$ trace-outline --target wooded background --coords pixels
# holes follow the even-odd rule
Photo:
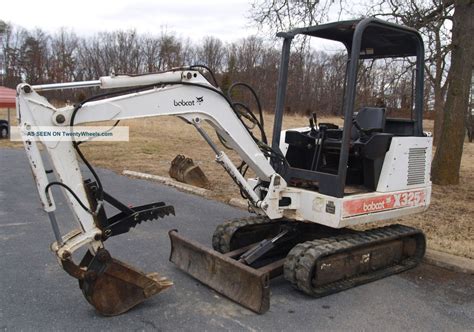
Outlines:
[[[265,41],[262,37],[250,36],[233,43],[227,43],[210,36],[198,41],[177,38],[172,33],[162,32],[159,36],[142,35],[132,31],[102,32],[90,37],[79,37],[72,31],[64,29],[53,35],[39,29],[31,31],[7,24],[3,42],[5,69],[1,84],[13,88],[23,80],[30,84],[53,83],[95,79],[112,73],[135,74],[157,72],[180,66],[194,64],[205,64],[213,71],[224,92],[234,81],[244,81],[255,88],[267,112],[273,112],[280,57],[279,44]],[[287,109],[291,113],[308,114],[315,112],[321,115],[340,115],[342,111],[342,97],[347,54],[342,48],[329,52],[319,51],[309,48],[295,48],[291,56]],[[412,63],[408,61],[378,61],[365,62],[359,74],[358,104],[373,105],[383,102],[390,110],[401,110],[405,114],[410,111],[412,102]],[[52,96],[58,99],[68,99],[72,102],[77,101],[85,91],[74,92],[65,90]],[[427,79],[425,98],[428,106],[433,98],[433,91]]]
[[[342,0],[317,0],[299,1],[277,0],[253,0],[251,18],[268,37],[248,36],[236,42],[226,43],[211,36],[196,40],[178,38],[172,33],[164,31],[157,35],[145,35],[130,31],[102,32],[90,37],[81,37],[66,29],[50,34],[40,29],[28,30],[0,21],[2,36],[0,58],[3,62],[2,85],[14,87],[23,80],[31,84],[91,80],[111,74],[135,74],[156,72],[191,64],[206,64],[215,74],[224,92],[234,81],[242,81],[254,87],[266,111],[272,112],[274,107],[279,61],[279,47],[274,38],[276,31],[284,31],[295,27],[308,26],[324,23],[334,16],[340,18],[343,13],[352,17],[374,16],[412,27],[420,32],[425,42],[425,87],[424,94],[425,116],[435,117],[434,142],[438,147],[433,163],[432,182],[440,184],[458,184],[461,158],[467,128],[473,129],[472,108],[469,104],[474,54],[474,0],[368,0],[355,3]],[[343,51],[323,52],[311,47],[317,45],[304,39],[296,42],[290,61],[290,74],[287,91],[286,112],[299,114],[342,115],[342,102],[346,56]],[[386,106],[390,116],[408,116],[413,104],[412,80],[413,61],[405,60],[364,61],[359,70],[356,106]],[[78,102],[95,91],[89,90],[46,95],[61,101]]]

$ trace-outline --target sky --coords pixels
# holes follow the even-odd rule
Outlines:
[[[39,28],[53,33],[61,27],[72,28],[78,35],[85,36],[104,30],[109,31],[134,29],[140,33],[147,33],[158,35],[162,31],[173,33],[180,37],[198,40],[206,36],[213,36],[229,42],[257,33],[257,29],[253,26],[248,18],[252,0],[127,0],[81,0],[77,1],[65,0],[5,0],[0,7],[0,19],[28,29]]]

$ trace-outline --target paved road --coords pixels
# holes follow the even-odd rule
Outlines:
[[[76,281],[61,270],[48,248],[53,238],[47,218],[39,207],[36,191],[23,151],[0,149],[0,329],[13,330],[162,330],[166,331],[185,330],[286,330],[300,331],[320,329],[343,330],[457,330],[474,328],[474,277],[447,271],[424,264],[408,272],[320,299],[312,299],[294,290],[281,278],[272,281],[271,310],[263,315],[257,315],[220,296],[174,267],[168,260],[169,248],[167,230],[177,228],[184,234],[203,243],[210,243],[210,237],[216,225],[224,219],[247,215],[243,211],[147,181],[130,179],[105,170],[99,171],[105,187],[123,201],[138,205],[163,199],[176,207],[177,216],[143,224],[129,233],[109,240],[107,246],[114,256],[147,271],[158,271],[174,280],[175,286],[122,316],[110,318],[99,317],[83,298]],[[59,204],[58,219],[66,222],[70,216],[64,204]]]

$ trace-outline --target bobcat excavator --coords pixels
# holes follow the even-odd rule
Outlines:
[[[184,237],[175,230],[170,231],[171,247],[170,260],[187,273],[231,299],[258,313],[268,311],[270,303],[269,279],[282,274],[294,287],[311,296],[320,297],[412,268],[419,263],[425,253],[425,237],[421,231],[400,224],[358,231],[350,227],[370,222],[379,222],[421,212],[429,207],[431,192],[430,171],[432,139],[422,128],[424,47],[419,33],[412,29],[371,18],[345,21],[297,29],[278,34],[283,40],[272,141],[268,143],[263,128],[263,117],[259,118],[244,105],[233,101],[202,75],[197,66],[184,67],[158,73],[137,76],[115,75],[92,81],[40,85],[20,84],[17,89],[17,113],[25,148],[43,207],[49,217],[56,240],[51,247],[63,269],[78,280],[85,298],[103,315],[121,314],[153,295],[172,285],[171,281],[156,274],[146,274],[112,257],[104,247],[104,242],[109,238],[126,232],[140,223],[174,214],[174,207],[160,201],[130,208],[107,192],[93,168],[81,151],[79,142],[68,139],[47,140],[43,137],[33,138],[28,133],[36,127],[52,127],[70,131],[80,124],[167,115],[176,116],[195,128],[215,153],[216,159],[237,185],[255,216],[225,222],[217,226],[212,238],[212,249]],[[309,127],[282,131],[291,44],[294,37],[299,34],[342,42],[348,53],[343,106],[344,122],[342,127],[329,123],[318,123],[315,117],[309,121]],[[358,65],[365,59],[415,57],[414,98],[411,117],[407,119],[389,118],[385,108],[369,106],[355,110]],[[76,105],[56,108],[38,93],[42,91],[94,87],[113,90],[87,99]],[[79,228],[63,235],[56,219],[53,185],[61,188]],[[235,151],[243,161],[237,167],[210,135],[208,123],[225,146]],[[260,138],[248,128],[245,118],[252,120],[261,132]],[[93,179],[83,179],[79,159],[90,170]],[[104,207],[106,203],[119,210],[114,216],[107,216]],[[82,260],[76,260],[79,248],[85,248],[86,253]],[[247,179],[244,174],[249,167],[256,177]],[[52,171],[45,168],[45,157],[50,160]]]

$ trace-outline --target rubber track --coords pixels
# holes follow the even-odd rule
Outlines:
[[[221,253],[226,253],[230,251],[230,246],[232,238],[235,232],[244,227],[253,225],[270,223],[272,222],[277,222],[264,216],[252,216],[250,217],[233,219],[225,222],[217,226],[212,238],[213,249]]]
[[[284,276],[293,286],[307,294],[316,297],[320,297],[344,290],[358,285],[382,278],[392,274],[398,273],[413,267],[417,265],[424,255],[425,247],[424,236],[422,232],[416,229],[401,225],[392,225],[362,232],[309,241],[297,245],[288,253],[284,266]],[[417,235],[423,238],[421,245],[417,249],[414,257],[411,257],[397,264],[380,269],[373,272],[355,276],[318,287],[313,286],[314,271],[317,261],[327,256],[350,251],[372,245],[378,244],[412,235]]]
[[[284,266],[284,275],[285,279],[289,281],[296,287],[297,281],[295,271],[300,259],[307,251],[307,250],[316,245],[322,245],[327,244],[333,242],[341,241],[354,234],[346,234],[348,235],[343,235],[327,238],[310,241],[298,244],[289,252],[286,258]]]

